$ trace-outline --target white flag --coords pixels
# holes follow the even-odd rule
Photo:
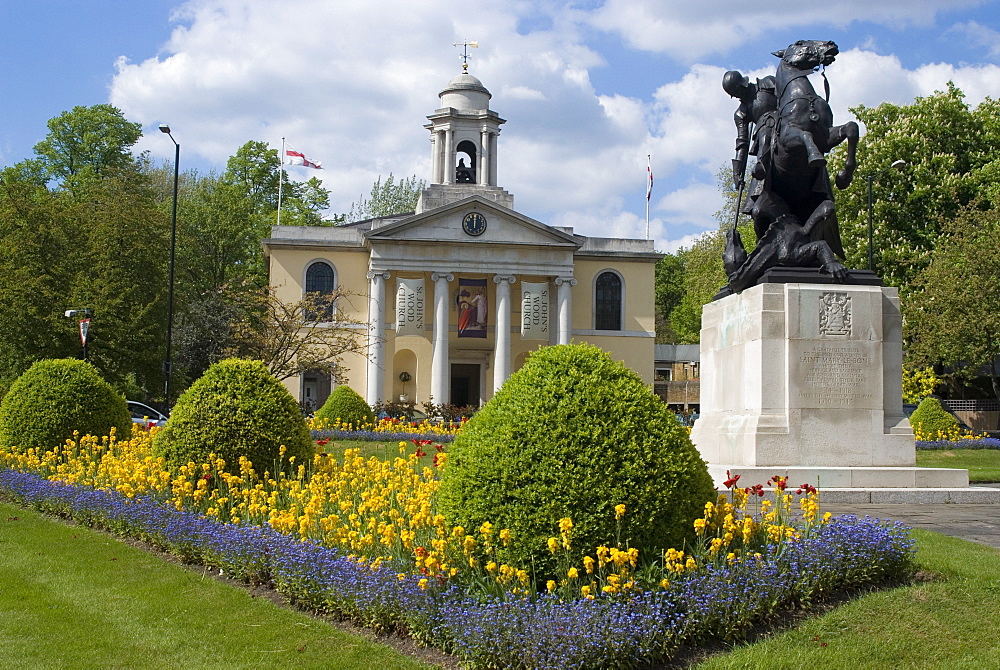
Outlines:
[[[286,145],[285,152],[285,163],[291,165],[296,165],[318,169],[322,169],[322,164],[317,161],[312,161],[307,158],[304,153],[294,150],[288,145]]]

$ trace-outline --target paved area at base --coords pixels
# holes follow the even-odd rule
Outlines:
[[[829,511],[835,515],[852,514],[862,517],[867,516],[898,521],[915,528],[920,528],[991,546],[1000,550],[1000,505],[966,504],[886,504],[821,502],[822,511]]]

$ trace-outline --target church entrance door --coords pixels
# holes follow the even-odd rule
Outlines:
[[[451,404],[458,406],[469,406],[478,407],[480,403],[481,391],[480,387],[481,375],[481,364],[453,363],[451,367]]]

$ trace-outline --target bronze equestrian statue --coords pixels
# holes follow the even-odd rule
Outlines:
[[[825,98],[817,94],[806,75],[832,63],[840,50],[833,41],[798,41],[773,54],[781,59],[774,77],[766,77],[752,85],[736,71],[727,72],[723,80],[723,89],[741,102],[734,118],[737,126],[737,155],[734,161],[734,184],[742,191],[747,154],[752,153],[757,159],[742,211],[752,216],[759,244],[748,255],[736,230],[728,231],[724,263],[729,281],[727,293],[740,291],[757,283],[764,272],[773,267],[817,267],[839,284],[848,282],[848,271],[835,259],[844,257],[825,155],[846,139],[848,151],[844,169],[836,175],[836,186],[841,189],[849,187],[856,167],[856,147],[860,129],[854,121],[834,127],[827,84]],[[754,126],[752,144],[749,131],[750,124]]]

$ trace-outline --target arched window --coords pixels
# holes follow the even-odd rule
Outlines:
[[[598,275],[595,284],[595,330],[622,330],[623,294],[623,280],[617,272],[605,271]]]
[[[468,140],[464,140],[458,144],[456,151],[456,183],[477,183],[476,175],[477,151],[476,145],[472,142]]]
[[[333,295],[336,287],[336,277],[334,268],[328,263],[324,261],[314,261],[307,267],[305,275],[305,295],[320,298]],[[328,321],[332,319],[334,311],[334,306],[332,300],[322,306],[319,320]],[[306,315],[310,319],[316,318],[312,312]]]

